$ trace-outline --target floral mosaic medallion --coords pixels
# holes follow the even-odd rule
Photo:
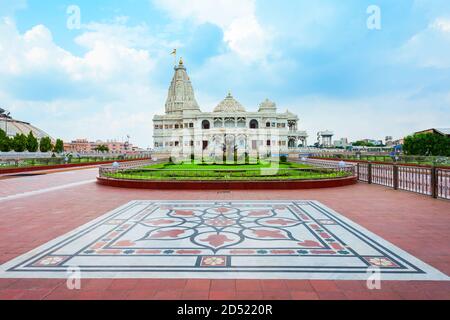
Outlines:
[[[70,267],[78,267],[82,277],[111,278],[189,278],[308,279],[367,279],[374,271],[379,272],[382,280],[448,280],[447,276],[316,201],[133,201],[85,225],[5,264],[0,267],[0,277],[65,278]]]

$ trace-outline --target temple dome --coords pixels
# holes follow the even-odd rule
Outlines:
[[[276,104],[268,99],[265,99],[259,106],[259,112],[276,112]]]
[[[230,92],[225,99],[214,109],[214,112],[224,112],[228,113],[237,112],[246,112],[245,108],[236,100],[233,97]]]

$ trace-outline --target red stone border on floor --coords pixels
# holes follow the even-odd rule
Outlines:
[[[304,189],[327,188],[346,186],[357,183],[357,176],[340,178],[311,180],[269,181],[158,181],[117,179],[101,177],[97,177],[97,183],[101,185],[124,188],[147,189],[170,190],[229,190],[256,190],[273,189],[277,190],[286,189]]]
[[[4,169],[0,169],[0,174],[18,173],[44,170],[57,169],[69,168],[80,167],[100,165],[113,163],[114,161],[121,162],[127,162],[134,161],[147,160],[150,158],[139,158],[137,159],[114,160],[94,162],[67,164],[53,165],[43,166],[23,167]]]

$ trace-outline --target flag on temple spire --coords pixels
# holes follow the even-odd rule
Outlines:
[[[173,49],[173,50],[170,55],[172,55],[174,58],[174,66],[176,66],[177,49]]]

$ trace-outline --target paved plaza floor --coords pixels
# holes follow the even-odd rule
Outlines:
[[[0,299],[450,299],[450,284],[447,277],[450,273],[450,202],[412,193],[392,190],[381,186],[358,184],[346,187],[310,190],[236,191],[219,190],[201,191],[169,191],[122,189],[96,185],[95,180],[98,169],[89,168],[22,177],[0,177]],[[78,266],[81,272],[81,290],[69,290],[66,285],[67,267]],[[366,283],[368,272],[380,272],[381,289],[368,290]]]

